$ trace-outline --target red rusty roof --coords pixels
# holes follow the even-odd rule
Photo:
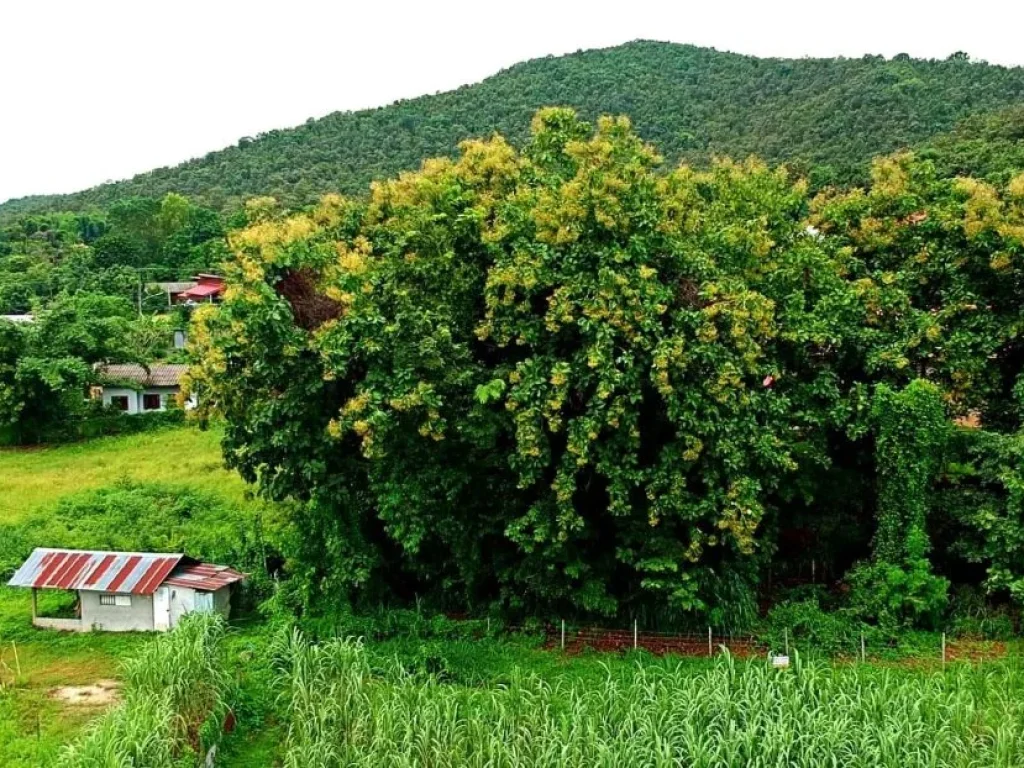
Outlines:
[[[7,584],[11,586],[113,592],[135,594],[152,594],[183,558],[183,554],[133,553],[36,548]]]
[[[36,548],[8,582],[8,586],[93,591],[113,593],[148,595],[154,593],[159,586],[166,584],[212,591],[244,579],[244,575],[224,566],[196,562],[182,554],[168,553],[136,553]]]
[[[203,563],[190,563],[183,563],[171,573],[164,583],[172,586],[187,587],[207,591],[214,591],[244,579],[245,575],[226,566]]]

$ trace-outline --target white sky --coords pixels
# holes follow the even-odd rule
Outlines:
[[[859,56],[867,53],[942,58],[959,49],[992,63],[1024,66],[1024,0],[751,0],[568,2],[549,0],[374,2],[187,0],[156,2],[149,0],[0,0],[0,200],[29,194],[68,192],[182,161],[237,142],[240,137],[291,125],[338,110],[360,109],[475,82],[520,60],[645,38],[683,42],[763,56]]]

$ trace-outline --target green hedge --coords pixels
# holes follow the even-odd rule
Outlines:
[[[170,426],[183,424],[185,420],[185,412],[180,408],[141,414],[128,414],[105,411],[48,427],[41,431],[36,440],[28,441],[21,436],[15,426],[11,425],[0,427],[0,446],[10,446],[22,444],[57,444],[75,442],[105,436],[140,433],[164,428]]]

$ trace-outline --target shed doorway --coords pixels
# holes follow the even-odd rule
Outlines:
[[[166,630],[170,628],[170,589],[165,586],[161,586],[155,591],[153,600],[154,620],[154,629],[159,630]]]

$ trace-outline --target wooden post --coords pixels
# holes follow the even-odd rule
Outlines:
[[[942,658],[942,664],[945,668],[946,660],[946,634],[944,631],[942,634],[942,644],[941,648]]]
[[[564,650],[565,646],[565,622],[563,619],[561,622],[561,649]]]
[[[708,628],[708,647],[709,657],[713,656],[712,628],[710,625]]]
[[[866,661],[865,637],[863,631],[861,633],[861,655],[862,663]]]
[[[633,646],[635,651],[638,647],[638,624],[636,618],[634,621]]]

